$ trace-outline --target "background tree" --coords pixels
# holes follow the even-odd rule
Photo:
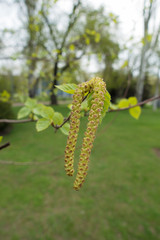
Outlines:
[[[143,97],[144,83],[145,79],[145,75],[147,68],[149,65],[149,57],[151,57],[152,56],[158,42],[159,35],[160,31],[160,24],[157,30],[155,30],[155,25],[153,28],[153,23],[152,21],[155,15],[155,13],[158,2],[157,0],[144,0],[143,11],[143,30],[142,47],[140,59],[139,72],[136,89],[136,96],[139,102],[140,101],[141,101]],[[151,25],[154,30],[154,32],[150,31]]]

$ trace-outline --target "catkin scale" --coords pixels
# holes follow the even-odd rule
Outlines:
[[[80,121],[80,106],[85,93],[93,91],[91,106],[89,114],[87,127],[83,141],[77,173],[76,178],[74,184],[74,189],[79,190],[85,180],[87,174],[89,159],[93,145],[93,142],[95,138],[95,134],[100,120],[101,114],[103,108],[106,90],[106,86],[101,78],[94,78],[89,81],[78,85],[78,87],[75,91],[73,98],[72,108],[70,122],[70,129],[65,152],[65,168],[67,175],[72,176],[74,172],[73,166],[74,160],[74,153],[79,129]]]

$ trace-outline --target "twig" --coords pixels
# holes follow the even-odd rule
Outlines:
[[[111,109],[107,112],[115,112],[127,110],[131,108],[133,108],[137,106],[140,106],[152,101],[160,99],[160,96],[156,96],[158,97],[154,97],[150,98],[138,103],[138,104],[134,105],[124,108],[118,109],[114,109],[114,110]],[[35,120],[29,119],[18,120],[14,119],[0,119],[0,123],[23,123],[32,122],[34,121],[35,123]],[[56,129],[57,129],[61,128],[64,124],[70,120],[70,114],[63,122],[61,125],[56,125],[52,124],[52,126]],[[87,97],[88,95],[87,95],[83,98],[83,102]]]
[[[17,120],[15,119],[0,119],[0,123],[24,123],[31,122],[34,120],[30,119]]]
[[[115,109],[114,110],[110,109],[108,112],[114,112],[127,110],[131,108],[135,108],[134,107],[143,105],[147,103],[155,100],[160,99],[160,96],[156,96],[158,97],[153,97],[138,103],[138,104],[130,106],[125,108]]]
[[[63,123],[60,125],[55,125],[57,126],[52,125],[56,130],[60,128],[67,122],[70,120],[71,114],[65,119],[64,119]],[[89,93],[83,98],[82,102],[85,101],[85,100],[87,97]]]
[[[10,142],[8,142],[0,146],[0,150],[1,150],[9,146],[10,146]]]

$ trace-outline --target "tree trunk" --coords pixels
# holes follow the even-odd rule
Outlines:
[[[138,102],[142,101],[143,95],[144,86],[145,74],[145,68],[146,68],[145,64],[146,66],[145,61],[145,57],[147,50],[147,45],[145,42],[145,45],[143,47],[141,57],[140,67],[139,71],[139,75],[136,87],[136,96],[138,100]]]
[[[159,69],[157,77],[157,83],[156,84],[155,95],[153,96],[158,97],[160,93],[159,87],[160,89],[160,69]],[[154,111],[157,110],[158,106],[159,100],[155,100],[153,103],[153,109]]]
[[[57,62],[56,60],[53,72],[53,79],[51,91],[51,98],[50,96],[51,105],[58,105],[57,97],[54,92],[55,86],[56,84],[57,86],[57,80],[58,66],[58,55],[57,58]]]
[[[40,78],[38,77],[35,82],[32,88],[30,89],[29,90],[29,96],[30,98],[34,98],[36,94],[37,86],[39,82]]]
[[[51,102],[51,105],[58,105],[57,97],[53,91],[50,98]]]

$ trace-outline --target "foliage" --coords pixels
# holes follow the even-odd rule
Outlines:
[[[2,93],[0,93],[0,101],[4,102],[8,102],[10,99],[10,94],[5,90],[4,89]]]
[[[136,105],[138,102],[136,97],[131,97],[127,99],[123,99],[121,100],[120,101],[118,105],[119,108],[125,108]],[[139,119],[141,112],[141,107],[139,106],[135,106],[137,107],[131,108],[130,107],[129,112],[132,117],[136,119]]]

